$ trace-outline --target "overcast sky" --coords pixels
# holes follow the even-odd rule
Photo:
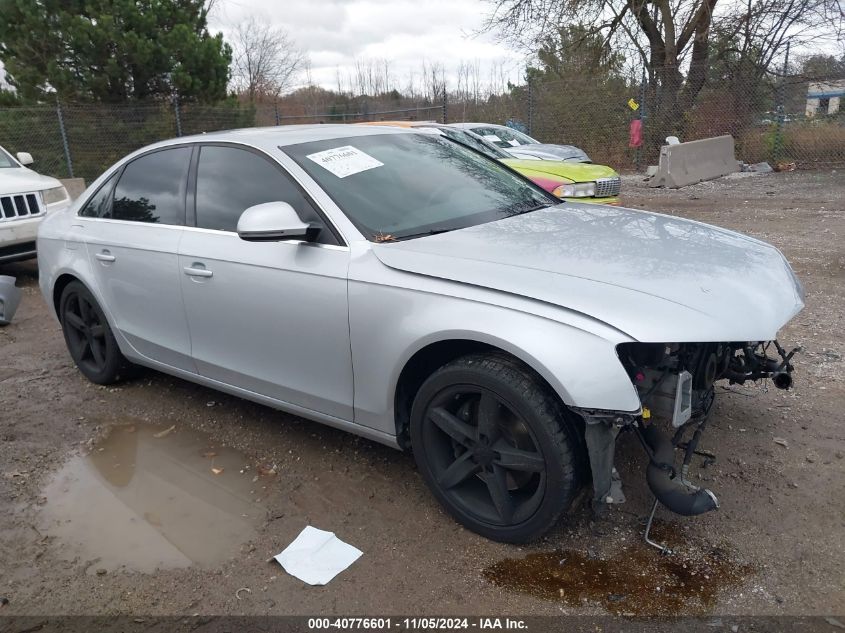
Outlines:
[[[352,71],[355,59],[391,60],[391,76],[399,89],[407,87],[410,72],[420,75],[423,62],[442,62],[454,83],[454,70],[460,61],[479,62],[482,80],[487,84],[492,68],[506,72],[510,80],[518,81],[522,75],[523,56],[498,43],[489,35],[477,36],[473,35],[482,25],[488,6],[483,0],[318,0],[218,0],[209,21],[210,30],[226,34],[241,20],[254,15],[269,23],[286,29],[310,58],[312,82],[327,88],[336,88],[338,69],[344,77]],[[4,74],[0,63],[0,78]]]
[[[420,74],[423,61],[443,63],[447,71],[453,71],[460,61],[480,62],[482,79],[488,80],[492,67],[504,68],[512,81],[518,80],[522,73],[522,56],[502,44],[497,44],[491,35],[475,36],[490,5],[482,0],[319,0],[284,0],[218,0],[210,19],[210,30],[227,32],[242,19],[254,15],[272,24],[287,29],[310,58],[312,81],[327,88],[336,88],[338,68],[344,76],[352,70],[355,59],[387,59],[391,61],[391,74],[401,89],[408,84],[409,72]]]

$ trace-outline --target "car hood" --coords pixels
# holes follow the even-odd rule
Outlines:
[[[580,162],[590,162],[590,159],[584,151],[574,146],[567,145],[545,144],[524,144],[506,148],[506,151],[512,153],[518,157],[522,155],[532,156],[541,159]]]
[[[42,190],[61,186],[61,183],[55,178],[44,176],[24,167],[14,167],[12,168],[0,168],[0,195],[9,194],[30,192]]]
[[[741,234],[689,220],[629,209],[567,202],[551,208],[446,233],[411,240],[373,245],[374,254],[387,266],[400,270],[470,284],[546,302],[593,317],[642,342],[705,342],[758,341],[774,339],[779,329],[803,307],[801,287],[782,254],[775,247]]]
[[[539,175],[553,176],[571,182],[590,182],[602,178],[607,178],[617,176],[616,172],[610,167],[602,165],[551,160],[511,159],[501,159],[501,162],[522,173],[526,174],[530,172]]]

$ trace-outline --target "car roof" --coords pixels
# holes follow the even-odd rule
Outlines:
[[[485,127],[502,128],[507,126],[495,124],[479,122],[463,122],[459,123],[450,123],[449,125],[453,127],[465,129],[471,129],[481,127]]]
[[[144,147],[143,151],[182,143],[211,142],[230,142],[250,145],[270,152],[278,147],[315,141],[330,140],[335,138],[358,137],[386,134],[395,134],[410,133],[410,130],[386,126],[361,126],[350,124],[312,124],[308,125],[291,125],[267,127],[247,128],[212,132],[169,139]]]
[[[434,125],[442,125],[435,121],[403,120],[395,120],[391,121],[376,121],[355,123],[355,125],[368,126],[383,126],[407,128],[431,126]]]

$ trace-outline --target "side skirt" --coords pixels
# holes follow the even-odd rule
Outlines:
[[[345,420],[260,394],[211,379],[157,362],[147,358],[138,356],[133,354],[130,361],[167,374],[235,396],[336,428],[377,442],[398,450],[402,450],[395,435],[386,433]]]

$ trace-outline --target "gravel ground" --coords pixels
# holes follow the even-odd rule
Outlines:
[[[0,330],[0,594],[2,615],[53,614],[513,614],[532,615],[628,613],[643,615],[669,614],[800,615],[845,613],[845,432],[840,419],[845,396],[843,332],[845,328],[845,176],[835,173],[743,174],[674,191],[647,189],[638,177],[624,180],[624,203],[725,226],[770,241],[784,251],[807,288],[807,307],[781,334],[784,345],[802,345],[794,389],[785,393],[760,386],[722,388],[702,448],[718,453],[715,463],[696,462],[698,476],[720,496],[721,510],[688,520],[658,510],[657,536],[679,552],[667,558],[641,543],[642,525],[650,506],[643,475],[645,458],[630,436],[620,438],[619,465],[629,500],[596,524],[581,506],[543,541],[524,548],[493,543],[462,529],[441,511],[425,488],[409,455],[151,371],[113,389],[88,384],[70,362],[58,325],[51,319],[38,291],[35,263],[0,266],[0,274],[17,275],[25,296],[13,324]],[[310,587],[287,575],[270,557],[281,551],[308,524],[330,531],[364,551],[364,556],[325,587]],[[246,500],[261,511],[237,524],[235,512],[208,490]],[[155,546],[140,557],[122,551],[126,524]],[[155,481],[153,498],[131,492],[147,477]],[[138,468],[124,473],[126,450],[137,452]],[[185,558],[166,559],[162,543],[188,553]],[[209,507],[201,511],[191,505],[198,498]],[[164,560],[151,569],[138,561]]]

